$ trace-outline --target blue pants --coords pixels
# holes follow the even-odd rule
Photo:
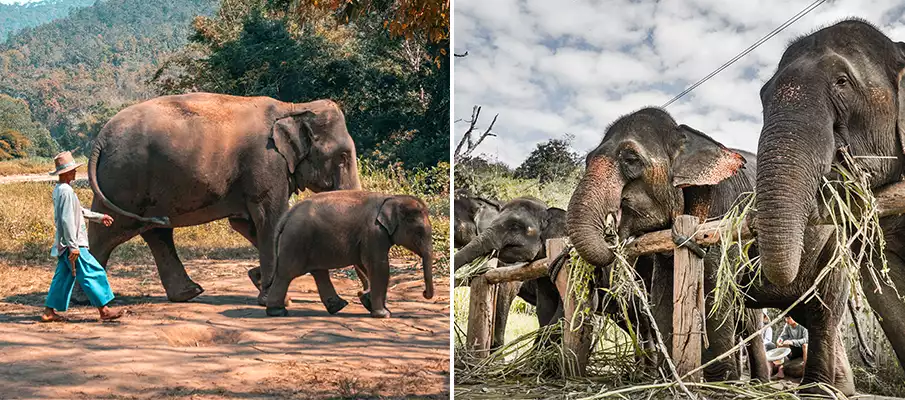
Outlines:
[[[93,306],[101,307],[109,303],[114,297],[106,276],[105,270],[89,252],[87,247],[81,247],[79,256],[76,262],[76,277],[72,276],[68,250],[59,255],[57,266],[44,306],[60,311],[67,311],[71,296],[76,281],[80,284]]]

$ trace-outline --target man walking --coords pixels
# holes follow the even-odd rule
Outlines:
[[[67,311],[72,291],[76,282],[82,287],[92,305],[97,307],[102,321],[116,320],[122,316],[122,311],[115,312],[106,306],[114,297],[106,276],[106,272],[89,252],[86,224],[84,218],[110,227],[114,219],[108,215],[93,212],[83,208],[74,190],[69,183],[76,178],[76,170],[81,164],[75,161],[69,151],[58,154],[54,159],[56,169],[49,175],[59,175],[59,182],[53,192],[55,231],[55,241],[50,255],[57,257],[57,266],[45,304],[45,311],[41,318],[42,322],[67,321],[55,311]]]

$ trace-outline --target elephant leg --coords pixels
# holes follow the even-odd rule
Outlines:
[[[804,369],[801,384],[806,385],[812,383],[822,383],[832,385],[835,375],[837,337],[836,330],[837,321],[824,310],[811,308],[807,311],[814,316],[810,319],[811,323],[807,327],[809,336],[806,352],[806,365]],[[825,393],[819,388],[803,390],[810,393]],[[792,317],[800,321],[807,317],[798,313]],[[785,366],[784,370],[791,372],[791,366]]]
[[[228,220],[231,227],[235,231],[239,233],[251,243],[256,248],[258,248],[256,233],[253,223],[248,220],[240,218],[229,218]],[[262,283],[260,266],[252,268],[248,272],[249,278],[257,289],[261,292],[261,287]]]
[[[370,313],[372,317],[379,318],[388,318],[392,315],[386,307],[387,292],[389,283],[389,261],[387,252],[385,250],[381,255],[374,257],[369,261],[365,265],[369,273],[371,287],[369,293],[372,307]]]
[[[762,382],[769,382],[770,378],[770,371],[767,359],[762,335],[759,335],[747,343],[746,347],[750,371],[750,378],[753,380],[758,380]],[[755,332],[751,332],[746,332],[745,336]]]
[[[258,249],[273,249],[275,245],[276,234],[276,226],[281,215],[286,212],[288,208],[288,204],[285,199],[289,197],[287,193],[275,193],[271,192],[269,198],[257,202],[249,201],[247,205],[256,233],[255,237],[259,245]],[[268,282],[273,272],[275,253],[274,251],[259,251],[260,268],[261,282]],[[267,305],[267,291],[262,288],[259,293],[257,302],[261,305]],[[282,201],[274,199],[280,198],[280,194],[284,196]],[[282,297],[279,301],[283,301]]]
[[[114,214],[103,207],[98,201],[91,207],[99,212],[114,215],[114,223],[109,227],[93,223],[88,223],[88,232],[90,252],[105,270],[113,251],[120,245],[126,242],[139,234],[142,230],[142,224],[126,217],[118,217]],[[75,285],[71,298],[72,303],[79,305],[89,305],[90,302],[80,285]]]
[[[537,301],[536,305],[538,321],[540,326],[548,326],[558,321],[555,317],[559,312],[560,316],[563,312],[562,301],[554,283],[547,278],[539,278],[535,280],[537,284],[537,289],[536,293]],[[572,316],[562,316],[568,318]]]
[[[836,365],[834,381],[834,387],[847,396],[851,396],[856,394],[853,373],[845,350],[845,346],[841,339],[842,335],[841,330],[837,330],[837,339],[835,343],[835,357]]]
[[[261,289],[266,293],[266,315],[271,317],[284,316],[288,316],[287,304],[288,306],[288,289],[291,281],[297,276],[289,271],[303,270],[294,265],[289,256],[284,256],[279,259],[280,267],[274,271],[270,281],[270,285]]]
[[[166,291],[169,300],[175,302],[183,302],[188,301],[203,293],[203,288],[189,278],[182,263],[179,259],[173,240],[173,228],[155,228],[142,233],[142,237],[149,246],[154,257],[161,281]]]
[[[494,351],[505,344],[505,333],[511,305],[523,283],[519,282],[505,282],[497,285],[497,294],[495,306],[495,310],[493,324],[493,333],[490,351]]]
[[[871,307],[876,313],[879,322],[896,355],[901,368],[905,368],[905,335],[901,334],[905,331],[905,308],[902,304],[902,300],[898,299],[896,290],[881,284],[882,293],[878,292],[868,275],[867,266],[862,266],[861,271],[863,291]],[[887,237],[888,245],[885,253],[889,269],[889,275],[899,293],[905,294],[905,261],[898,251],[890,251],[893,245],[901,245],[901,241]],[[879,265],[879,261],[875,261],[875,265]],[[896,249],[902,249],[904,246]]]
[[[328,270],[318,270],[316,271],[312,271],[311,274],[315,281],[319,296],[329,314],[336,314],[348,305],[348,302],[343,299],[337,294],[330,278]]]

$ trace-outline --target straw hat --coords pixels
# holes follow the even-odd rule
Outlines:
[[[51,175],[57,175],[74,170],[83,164],[75,161],[70,151],[65,151],[60,153],[54,157],[54,161],[56,168],[56,170],[49,173]]]

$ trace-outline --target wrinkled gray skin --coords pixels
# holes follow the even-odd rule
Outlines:
[[[454,239],[454,245],[457,249],[463,247],[476,237],[480,232],[484,231],[499,214],[500,210],[500,205],[495,201],[486,199],[479,197],[462,197],[454,200],[454,216],[455,220]]]
[[[384,194],[361,191],[337,191],[314,195],[298,203],[282,219],[277,227],[276,262],[272,280],[263,286],[268,291],[267,316],[288,316],[285,300],[290,282],[301,275],[354,265],[366,271],[370,284],[370,291],[364,294],[362,302],[374,318],[389,318],[391,314],[386,307],[386,297],[389,279],[389,249],[396,244],[410,250],[421,257],[425,284],[424,298],[433,298],[432,270],[433,254],[431,230],[427,206],[418,198],[404,195],[390,196]],[[322,301],[330,308],[329,298],[324,289],[318,286]]]
[[[774,74],[761,89],[764,122],[758,149],[757,209],[772,211],[758,214],[756,220],[757,237],[764,274],[770,282],[781,287],[794,287],[799,293],[812,284],[823,264],[812,266],[803,265],[811,258],[810,243],[823,243],[818,229],[806,228],[808,220],[824,210],[818,192],[823,177],[833,178],[830,168],[833,161],[839,159],[838,149],[846,147],[853,156],[881,156],[872,158],[857,158],[856,163],[870,174],[870,186],[876,188],[900,180],[905,168],[903,149],[905,133],[905,95],[902,78],[905,67],[905,43],[894,42],[868,23],[858,20],[847,20],[819,30],[792,43],[785,51]],[[905,366],[905,305],[887,286],[879,294],[870,279],[862,279],[863,289],[897,355],[900,365]],[[892,279],[901,294],[905,285],[905,219],[901,215],[880,219],[886,242],[886,256]],[[845,299],[831,298],[830,312],[808,312],[794,318],[809,329],[837,324],[843,312]],[[809,350],[808,366],[802,383],[827,381],[832,375],[825,369],[814,369],[812,352],[821,360],[832,361],[836,352],[832,349],[812,346]]]
[[[573,193],[568,210],[569,237],[579,254],[591,264],[604,268],[604,278],[614,257],[604,241],[605,232],[616,231],[622,239],[671,228],[677,215],[688,214],[703,218],[723,215],[741,194],[752,190],[754,179],[754,163],[743,168],[746,158],[753,161],[754,155],[726,148],[706,135],[685,125],[677,125],[671,116],[661,109],[646,108],[618,119],[607,131],[600,145],[589,153],[586,162],[586,172]],[[635,266],[651,292],[652,310],[667,346],[671,349],[673,265],[671,253],[639,257]],[[713,303],[712,296],[708,296],[706,305],[708,310],[707,331],[710,347],[702,350],[702,359],[706,362],[727,351],[734,346],[739,335],[753,332],[761,326],[760,315],[741,316],[735,311],[722,309],[709,316]],[[768,374],[762,338],[758,337],[748,344],[753,377],[766,381]],[[733,358],[729,357],[706,368],[704,374],[707,380],[739,379],[740,372]],[[715,285],[715,273],[719,264],[719,248],[710,248],[705,259],[705,292],[710,293]],[[742,322],[739,326],[723,322],[725,317]]]
[[[497,251],[499,261],[506,263],[512,263],[532,261],[546,257],[546,240],[566,236],[565,211],[558,208],[549,208],[541,201],[531,198],[518,198],[506,203],[501,209],[499,214],[484,231],[457,252],[454,257],[454,268],[458,268],[471,262],[478,257]],[[523,282],[508,282],[499,285],[494,324],[494,336],[491,343],[492,349],[504,345],[504,337],[510,306],[516,295],[522,298],[528,303],[536,306],[537,316],[540,326],[546,326],[556,321],[562,314],[562,304],[557,289],[548,276]]]
[[[92,252],[102,265],[106,265],[113,249],[139,234],[149,245],[169,301],[189,301],[203,292],[202,287],[190,279],[177,255],[173,239],[173,228],[191,226],[228,218],[231,226],[260,250],[261,269],[265,278],[269,278],[273,263],[272,251],[275,228],[280,217],[287,209],[289,196],[297,190],[309,189],[315,192],[360,188],[354,142],[347,130],[343,114],[334,102],[326,100],[295,104],[282,102],[266,97],[240,97],[203,93],[160,97],[123,109],[105,125],[95,141],[88,168],[89,179],[95,195],[92,210],[112,214],[116,220],[110,228],[89,226],[89,240]],[[262,291],[258,302],[265,301]]]

